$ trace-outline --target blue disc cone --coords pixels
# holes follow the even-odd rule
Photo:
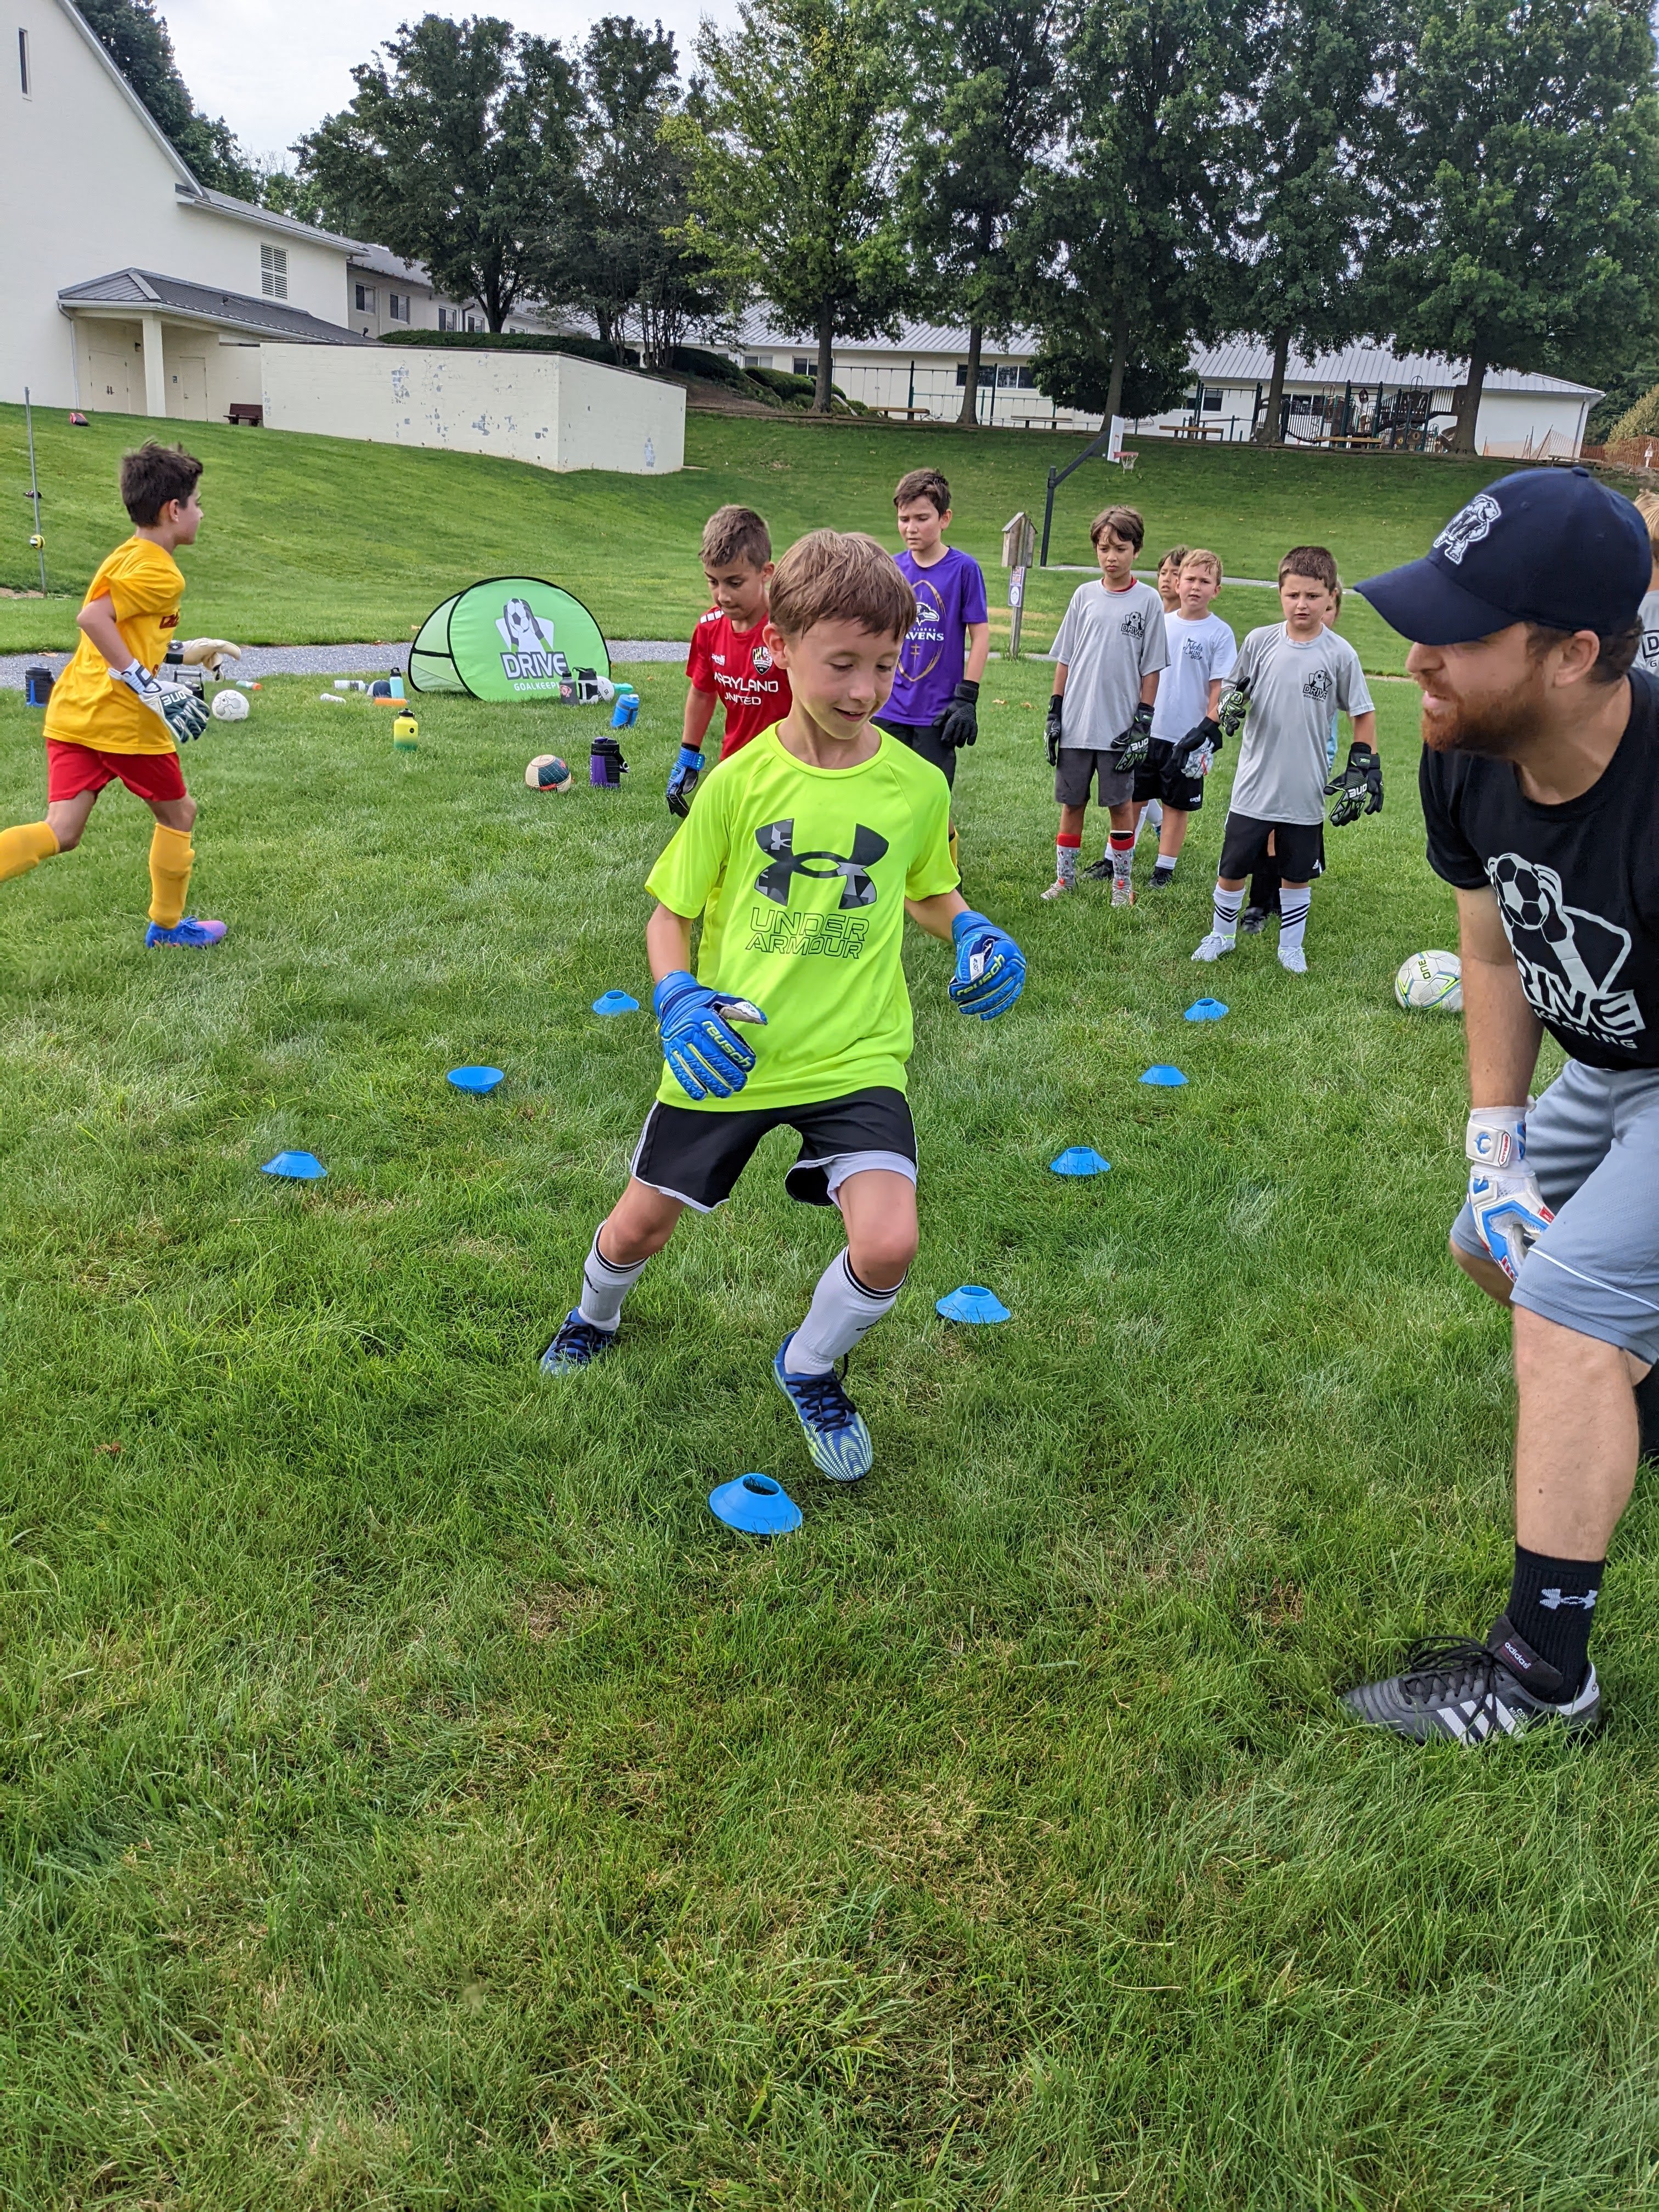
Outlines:
[[[986,1285],[963,1285],[936,1303],[936,1311],[943,1317],[967,1323],[981,1324],[1005,1322],[1011,1317],[1011,1312]]]
[[[600,1016],[617,1016],[639,1010],[639,1002],[625,992],[617,989],[605,991],[592,1005],[592,1012]]]
[[[1188,1079],[1182,1072],[1171,1065],[1158,1064],[1148,1068],[1139,1079],[1141,1084],[1158,1086],[1173,1087],[1185,1085]]]
[[[286,1179],[302,1180],[321,1179],[327,1171],[315,1155],[305,1151],[283,1150],[264,1164],[260,1171],[264,1174]]]
[[[1193,1023],[1218,1020],[1225,1016],[1229,1011],[1227,1006],[1212,997],[1201,997],[1185,1011],[1184,1019]]]
[[[750,1473],[720,1486],[710,1493],[707,1503],[715,1517],[729,1527],[748,1534],[771,1535],[792,1532],[801,1525],[803,1517],[799,1509],[777,1483],[767,1476]]]
[[[1050,1164],[1052,1172],[1063,1176],[1073,1177],[1095,1176],[1109,1171],[1110,1164],[1091,1146],[1073,1146],[1064,1150]]]
[[[453,1086],[461,1091],[477,1095],[487,1095],[504,1080],[504,1073],[501,1069],[483,1066],[462,1066],[449,1071],[447,1079]]]

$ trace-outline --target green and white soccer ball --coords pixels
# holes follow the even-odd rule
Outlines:
[[[1444,951],[1431,950],[1414,954],[1402,963],[1395,980],[1395,995],[1401,1008],[1409,1011],[1439,1010],[1455,1012],[1462,1011],[1461,963],[1458,956]]]
[[[211,711],[216,719],[228,721],[246,720],[250,712],[248,699],[240,690],[227,688],[219,691],[214,698]]]

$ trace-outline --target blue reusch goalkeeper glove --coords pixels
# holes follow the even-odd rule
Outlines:
[[[952,939],[957,952],[957,968],[949,988],[951,1000],[960,1012],[989,1021],[1014,1005],[1023,991],[1026,970],[1025,957],[1014,939],[978,912],[966,911],[957,915],[952,922]]]
[[[705,757],[701,751],[682,744],[666,786],[666,803],[670,812],[681,818],[688,817],[690,799],[705,767]]]
[[[653,997],[665,1062],[684,1091],[696,1102],[708,1097],[731,1097],[741,1091],[756,1064],[756,1054],[731,1025],[727,1017],[765,1024],[766,1016],[750,1002],[719,994],[700,984],[687,970],[672,971],[654,987]]]

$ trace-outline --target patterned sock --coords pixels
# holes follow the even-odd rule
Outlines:
[[[57,837],[46,821],[9,828],[0,832],[0,882],[27,873],[44,859],[56,855],[59,849]]]
[[[154,829],[149,862],[153,892],[148,918],[164,929],[176,928],[184,915],[185,900],[195,857],[189,833],[157,823]]]
[[[1302,944],[1310,907],[1310,887],[1298,889],[1282,888],[1280,894],[1281,927],[1279,937],[1279,947],[1286,949],[1299,947]]]
[[[1238,919],[1245,896],[1243,888],[1231,891],[1224,890],[1218,883],[1212,896],[1212,932],[1230,943],[1236,940]]]
[[[1056,839],[1056,879],[1068,887],[1074,887],[1081,840],[1080,835],[1069,836],[1060,833]]]
[[[1511,1626],[1537,1654],[1563,1675],[1570,1696],[1582,1685],[1588,1663],[1587,1649],[1605,1562],[1554,1559],[1516,1546],[1511,1594],[1505,1613]]]
[[[1108,839],[1114,885],[1129,885],[1132,882],[1133,859],[1136,839],[1134,833],[1121,833],[1113,832]]]
[[[589,1255],[584,1265],[582,1293],[578,1308],[580,1317],[594,1327],[613,1332],[618,1326],[623,1299],[642,1273],[648,1260],[624,1267],[609,1261],[599,1249],[599,1232],[596,1232]]]
[[[816,1287],[808,1312],[792,1339],[784,1362],[787,1374],[820,1374],[830,1371],[837,1360],[851,1352],[873,1326],[890,1310],[903,1284],[878,1291],[862,1284],[851,1269],[849,1254],[844,1249],[824,1272]]]

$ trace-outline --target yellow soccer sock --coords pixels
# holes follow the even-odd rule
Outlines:
[[[188,885],[195,857],[188,832],[174,830],[158,823],[154,830],[149,861],[153,896],[149,912],[149,919],[163,929],[176,928],[183,916]]]
[[[27,873],[45,859],[57,854],[60,849],[57,837],[47,823],[44,821],[0,830],[0,882]]]

